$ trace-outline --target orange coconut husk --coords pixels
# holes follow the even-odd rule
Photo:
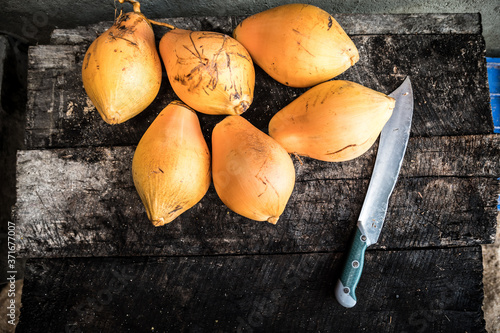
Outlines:
[[[176,29],[167,32],[161,39],[159,46],[160,53],[171,85],[177,96],[185,103],[197,111],[207,114],[218,115],[239,115],[246,111],[252,103],[255,83],[255,75],[253,62],[249,54],[241,44],[230,36],[217,32]]]
[[[395,100],[391,97],[353,82],[341,80],[333,80],[318,85],[310,89],[275,114],[269,124],[269,134],[290,153],[306,156],[323,161],[338,162],[353,159],[365,153],[375,142],[385,124],[391,116],[395,105]]]
[[[132,163],[132,171],[135,187],[145,207],[148,217],[155,226],[161,226],[173,220],[200,201],[208,190],[211,181],[210,162],[210,152],[203,136],[198,118],[194,110],[179,101],[174,101],[167,106],[156,118],[143,135],[135,151]]]
[[[214,186],[222,202],[233,211],[247,218],[258,221],[267,221],[275,225],[284,210],[293,190],[295,182],[295,172],[293,163],[288,153],[273,139],[255,127],[241,116],[228,116],[214,127],[212,135],[212,151],[213,155],[212,164]]]
[[[334,18],[327,12],[315,6],[306,4],[286,4],[258,13],[243,20],[233,31],[233,37],[239,41],[248,51],[256,64],[277,81],[290,87],[310,87],[335,77],[356,63],[359,59],[358,50],[353,42]]]
[[[154,35],[151,23],[140,11],[140,4],[135,1],[128,1],[134,3],[134,11],[119,15],[112,26],[92,42],[85,55],[82,67],[82,79],[85,91],[104,121],[110,124],[118,124],[124,122],[140,113],[150,105],[157,95],[161,86],[162,74],[161,61],[156,48]],[[120,0],[121,4],[126,0]]]

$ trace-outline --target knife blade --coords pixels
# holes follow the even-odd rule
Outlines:
[[[337,282],[335,289],[335,295],[339,303],[346,308],[352,308],[357,302],[355,291],[360,279],[364,263],[365,249],[377,242],[384,223],[390,197],[397,181],[399,173],[405,153],[410,133],[413,110],[413,93],[410,79],[408,76],[401,85],[388,96],[395,98],[396,102],[392,115],[381,131],[376,159],[372,175],[358,220],[354,236],[340,277]]]

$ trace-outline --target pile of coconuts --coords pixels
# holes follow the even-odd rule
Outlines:
[[[362,155],[372,146],[391,115],[395,105],[393,98],[353,82],[333,79],[360,60],[357,48],[335,19],[327,12],[313,5],[303,4],[282,5],[250,16],[241,21],[230,36],[219,32],[186,30],[148,19],[141,13],[139,1],[119,0],[133,4],[133,12],[120,13],[112,27],[96,38],[87,50],[82,67],[82,80],[86,92],[104,121],[110,124],[123,123],[146,109],[159,93],[162,77],[162,60],[170,83],[178,99],[170,102],[157,116],[143,135],[136,148],[132,162],[133,182],[153,226],[164,226],[203,199],[212,181],[219,197],[226,206],[237,214],[256,221],[267,221],[275,225],[286,206],[295,185],[295,170],[290,154],[331,162],[347,161]],[[267,135],[241,116],[252,104],[255,87],[254,63],[274,79],[285,86],[309,89],[271,117]],[[226,115],[213,129],[211,153],[203,136],[197,112],[212,115]],[[162,36],[157,51],[152,24],[165,25],[169,30]]]

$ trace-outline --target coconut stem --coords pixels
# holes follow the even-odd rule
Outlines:
[[[176,27],[172,25],[165,23],[152,20],[148,19],[148,21],[152,24],[158,25],[159,26],[163,26],[168,28],[172,30],[176,29]]]
[[[140,8],[140,3],[138,1],[134,0],[118,0],[120,4],[123,4],[125,1],[130,3],[134,6],[133,7],[134,12],[139,13],[141,13]]]
[[[133,11],[136,13],[140,13],[142,14],[140,10],[140,4],[138,1],[134,0],[118,0],[120,4],[123,4],[125,2],[131,3],[133,6]],[[174,26],[169,24],[156,21],[146,18],[149,22],[151,24],[162,26],[166,27],[172,30],[177,28]]]

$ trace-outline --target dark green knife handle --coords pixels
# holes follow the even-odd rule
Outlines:
[[[352,241],[348,256],[341,275],[336,287],[335,293],[338,301],[341,305],[348,308],[352,307],[356,304],[357,300],[355,293],[356,287],[360,279],[364,263],[365,252],[367,247],[366,236],[362,234],[361,230],[357,226],[355,235]]]

